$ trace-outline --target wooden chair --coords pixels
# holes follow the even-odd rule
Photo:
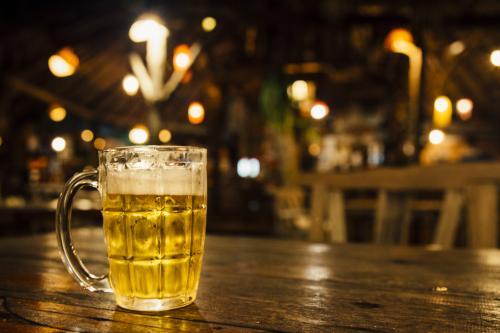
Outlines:
[[[427,167],[386,168],[342,174],[338,173],[311,173],[302,176],[302,184],[311,188],[311,226],[308,238],[313,241],[321,241],[328,240],[336,242],[347,242],[345,212],[350,203],[345,203],[344,192],[348,190],[364,190],[371,189],[377,191],[377,198],[371,203],[361,202],[366,206],[375,208],[374,243],[407,243],[408,233],[412,212],[422,210],[439,210],[439,217],[433,243],[444,248],[453,246],[456,232],[465,207],[467,211],[467,245],[472,248],[497,247],[498,201],[498,185],[500,181],[500,163],[474,163],[468,164],[442,165]],[[444,191],[442,202],[413,199],[408,193],[412,191]]]

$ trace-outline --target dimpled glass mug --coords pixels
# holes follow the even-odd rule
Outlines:
[[[206,149],[193,147],[171,146],[132,146],[99,151],[99,169],[75,174],[66,184],[58,202],[56,218],[56,232],[61,257],[69,272],[81,286],[91,291],[114,292],[117,304],[123,308],[140,311],[163,311],[188,305],[195,300],[200,276],[204,244],[206,220]],[[82,263],[73,246],[70,231],[72,201],[77,191],[85,186],[97,189],[101,195],[103,223],[110,272],[102,277],[90,273]]]

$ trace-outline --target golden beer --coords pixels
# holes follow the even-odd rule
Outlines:
[[[202,195],[169,195],[145,194],[106,193],[103,197],[103,217],[109,264],[109,279],[119,305],[137,300],[169,300],[174,308],[177,303],[182,306],[195,300],[201,269],[205,234],[206,216],[206,197]],[[148,192],[146,188],[138,192]]]

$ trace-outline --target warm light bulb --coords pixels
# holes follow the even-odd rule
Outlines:
[[[385,47],[393,52],[399,53],[408,54],[413,44],[413,38],[412,34],[408,30],[401,28],[397,28],[390,31],[385,40]]]
[[[79,59],[72,49],[67,47],[60,50],[55,54],[49,57],[48,64],[49,69],[54,76],[59,77],[65,77],[70,76],[75,73],[76,70],[79,65]]]
[[[204,31],[209,32],[215,29],[217,22],[215,18],[211,17],[206,17],[202,20],[201,24]]]
[[[190,48],[186,45],[183,45],[185,44],[177,46],[174,50],[174,57],[173,61],[175,71],[180,71],[188,69],[191,64],[191,53]]]
[[[49,116],[52,121],[56,122],[60,122],[65,119],[66,115],[67,114],[65,109],[61,106],[57,105],[52,105],[49,111]]]
[[[49,58],[48,63],[48,65],[50,70],[54,76],[60,77],[64,77],[72,75],[74,73],[74,69],[61,57],[58,55],[53,55]]]
[[[172,135],[170,131],[166,129],[162,129],[159,133],[158,135],[160,142],[165,143],[169,142],[171,139]]]
[[[82,140],[86,142],[88,142],[92,141],[94,137],[94,133],[90,130],[88,129],[84,129],[81,133],[80,135]]]
[[[441,96],[435,99],[434,106],[435,110],[439,112],[444,112],[448,109],[451,108],[451,102],[449,98],[445,96]]]
[[[136,126],[130,130],[129,134],[129,138],[132,143],[137,144],[144,144],[149,138],[149,132],[147,128],[143,125],[138,125]]]
[[[52,149],[57,152],[62,152],[66,147],[66,141],[64,138],[60,137],[56,137],[52,140],[51,145]]]
[[[202,104],[198,102],[193,102],[189,105],[188,110],[188,119],[191,124],[195,124],[196,125],[202,123],[204,119],[205,113],[205,112],[204,108]]]
[[[143,42],[157,38],[167,38],[169,33],[167,28],[163,24],[159,23],[159,18],[151,17],[147,18],[140,19],[133,23],[129,31],[129,36],[132,41],[138,43]]]
[[[430,143],[435,145],[440,144],[444,141],[445,135],[443,131],[436,129],[432,130],[431,130],[428,137]]]
[[[98,150],[103,150],[105,148],[106,144],[106,140],[102,138],[99,137],[95,139],[94,143],[94,147]]]
[[[309,95],[308,86],[306,81],[301,80],[297,80],[292,83],[291,88],[291,96],[293,100],[298,101],[302,101],[306,99]]]
[[[134,75],[130,74],[127,74],[122,81],[122,86],[124,90],[127,95],[131,96],[135,95],[138,91],[139,87],[139,83],[137,79]]]
[[[311,108],[310,113],[312,118],[318,120],[322,119],[327,116],[329,112],[329,108],[325,103],[321,102],[315,102],[315,103]]]
[[[500,67],[500,50],[497,49],[497,50],[492,51],[490,56],[490,60],[492,64],[496,67]]]
[[[461,98],[463,99],[459,99],[456,103],[456,108],[458,116],[463,120],[467,120],[471,118],[472,114],[473,107],[473,103],[471,99],[465,98]]]

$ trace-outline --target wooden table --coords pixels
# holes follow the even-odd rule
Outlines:
[[[374,241],[378,243],[404,243],[408,241],[408,232],[412,210],[425,211],[436,209],[434,200],[414,200],[412,193],[418,192],[422,193],[437,191],[444,193],[442,202],[439,206],[440,215],[433,243],[452,248],[460,222],[464,204],[467,212],[466,225],[467,245],[472,248],[497,248],[499,199],[498,191],[500,182],[500,162],[477,162],[472,163],[442,164],[424,167],[417,165],[402,167],[385,167],[368,170],[359,170],[346,173],[338,172],[317,172],[301,174],[300,183],[311,190],[311,227],[309,231],[309,238],[314,241],[324,240],[326,236],[336,242],[347,242],[345,210],[348,206],[365,209],[371,206],[375,209],[374,234]],[[377,200],[366,206],[367,201],[345,200],[345,191],[361,191],[377,191]],[[329,225],[326,231],[324,225]]]
[[[395,331],[430,332],[500,331],[500,250],[465,250],[433,251],[420,248],[387,247],[370,245],[331,245],[307,243],[295,241],[211,236],[207,241],[203,273],[198,298],[195,304],[185,308],[159,314],[143,314],[130,312],[116,307],[112,294],[94,294],[83,291],[72,279],[61,263],[53,234],[38,236],[0,240],[0,332],[43,332],[66,331],[115,332],[246,332],[329,332],[336,331],[391,332]],[[100,229],[81,229],[74,232],[77,247],[91,269],[104,270],[106,263]]]

